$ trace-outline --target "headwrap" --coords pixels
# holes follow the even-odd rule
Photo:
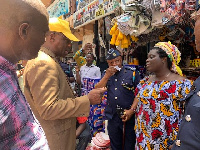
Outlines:
[[[119,56],[121,55],[119,51],[115,49],[112,48],[108,50],[110,51],[107,52],[106,60],[110,60],[114,59]]]
[[[171,71],[180,75],[183,76],[182,71],[178,65],[181,59],[181,54],[177,47],[175,45],[171,44],[170,40],[169,42],[158,42],[157,45],[156,43],[154,47],[157,47],[165,51],[170,59],[172,63],[172,66]]]

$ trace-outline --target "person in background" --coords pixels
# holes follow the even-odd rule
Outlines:
[[[96,66],[93,64],[94,60],[94,55],[90,53],[87,53],[86,56],[86,64],[84,65],[80,68],[80,72],[78,71],[77,70],[76,75],[77,83],[82,85],[82,95],[87,94],[88,90],[89,92],[101,78],[101,75],[100,68]],[[91,128],[91,133],[92,137],[96,135],[97,132],[103,132],[104,130],[104,122],[102,114],[103,110],[102,103],[101,104],[93,105],[90,106],[90,114],[88,118],[88,122]],[[89,82],[86,82],[87,81]]]
[[[73,74],[72,69],[69,63],[64,63],[66,62],[59,61],[59,63],[61,67],[65,73],[67,78],[68,78],[69,82],[71,83],[75,81],[75,78]]]
[[[183,102],[184,98],[189,92],[192,86],[192,81],[189,80],[182,76],[182,72],[178,65],[181,59],[181,55],[177,47],[169,42],[158,42],[150,51],[148,54],[148,57],[146,61],[146,67],[148,71],[152,73],[152,75],[147,76],[142,79],[135,90],[137,95],[131,107],[131,109],[127,110],[123,117],[123,121],[127,121],[135,112],[136,118],[135,122],[136,142],[136,150],[151,149],[157,150],[164,149],[171,149],[172,145],[176,138],[181,118],[183,111]]]
[[[24,93],[24,88],[23,81],[23,77],[24,67],[26,66],[27,60],[22,60],[22,62],[21,60],[22,64],[16,64],[18,65],[17,69],[18,68],[17,72],[18,82],[19,80],[19,85],[23,93]]]
[[[80,68],[82,66],[86,64],[86,60],[85,57],[87,53],[93,53],[93,51],[94,45],[90,43],[86,43],[83,48],[82,48],[78,51],[77,51],[73,57],[73,58],[76,62],[78,67]],[[94,59],[93,64],[96,65],[96,61]]]
[[[109,67],[105,72],[102,79],[101,79],[99,83],[97,83],[95,87],[97,88],[104,87],[106,86],[108,90],[107,93],[107,104],[105,110],[105,116],[108,121],[108,127],[107,125],[108,132],[109,138],[110,136],[111,148],[113,150],[133,150],[135,147],[135,130],[134,132],[135,117],[133,116],[125,123],[122,122],[122,118],[121,117],[123,114],[125,109],[130,109],[134,99],[134,91],[136,87],[140,80],[140,77],[138,72],[133,68],[123,66],[122,61],[122,57],[119,51],[115,49],[111,48],[107,53],[106,59],[109,66]]]
[[[77,117],[77,122],[76,127],[77,125],[76,134],[76,139],[78,139],[76,147],[76,150],[85,150],[87,146],[91,139],[90,128],[90,127],[87,122],[87,117]]]
[[[200,122],[199,116],[200,114],[200,77],[198,77],[195,81],[192,88],[190,93],[185,98],[186,103],[185,104],[185,109],[183,118],[179,128],[178,134],[174,143],[172,150],[199,150],[200,146],[200,126],[199,128]],[[199,10],[192,14],[192,18],[196,20],[194,29],[195,39],[196,48],[200,53],[200,10]]]
[[[101,75],[100,68],[98,67],[93,64],[94,60],[94,55],[91,53],[87,53],[86,56],[86,64],[82,66],[81,65],[80,72],[79,71],[77,68],[76,72],[77,70],[76,75],[76,79],[78,84],[84,83],[83,82],[83,78],[98,79],[102,78],[101,77]]]
[[[47,141],[43,130],[38,121],[34,116],[21,90],[20,89],[16,72],[16,66],[15,64],[21,60],[26,60],[31,59],[36,57],[40,46],[43,44],[45,38],[45,34],[48,30],[48,15],[47,11],[45,7],[40,0],[0,0],[0,44],[0,89],[0,149],[2,150],[13,149],[11,150],[34,149],[43,149],[47,150],[49,149]]]
[[[71,45],[71,40],[78,41],[78,39],[72,34],[69,26],[69,22],[58,18],[50,18],[49,25],[50,31],[46,33],[46,40],[40,49],[39,53],[37,58],[28,61],[24,71],[24,93],[36,117],[41,124],[45,132],[48,142],[49,146],[51,150],[74,150],[76,142],[76,117],[81,116],[88,116],[90,109],[90,104],[97,104],[101,102],[101,98],[106,89],[104,88],[99,89],[95,89],[91,91],[87,95],[80,97],[75,98],[73,90],[71,88],[64,72],[60,66],[57,57],[65,57],[66,51],[70,49]]]

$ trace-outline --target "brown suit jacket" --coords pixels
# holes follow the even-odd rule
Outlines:
[[[38,57],[29,61],[28,62],[25,68],[24,75],[24,93],[26,98],[30,105],[32,110],[36,117],[39,121],[44,130],[51,150],[75,150],[75,145],[76,117],[81,116],[89,116],[90,104],[89,100],[87,96],[77,97],[79,98],[74,98],[73,92],[66,78],[66,76],[56,59],[54,54],[46,48],[42,47],[38,54]]]

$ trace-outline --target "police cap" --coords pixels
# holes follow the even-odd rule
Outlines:
[[[106,60],[110,60],[114,59],[119,56],[121,55],[119,51],[115,49],[112,48],[108,50],[110,51],[107,52]]]

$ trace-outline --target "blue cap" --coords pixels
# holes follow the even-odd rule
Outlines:
[[[114,59],[119,56],[121,56],[120,52],[117,50],[112,48],[108,50],[110,51],[107,52],[106,60],[110,60]]]

